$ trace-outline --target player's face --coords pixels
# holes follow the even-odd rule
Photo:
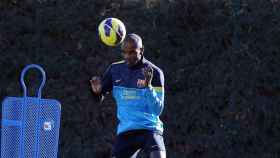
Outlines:
[[[135,44],[132,42],[128,42],[124,44],[123,49],[123,54],[122,52],[124,59],[129,66],[133,66],[133,65],[137,64],[138,61],[141,60],[143,49],[141,48],[137,48],[136,44]]]

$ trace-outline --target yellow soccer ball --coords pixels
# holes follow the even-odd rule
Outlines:
[[[124,24],[123,23],[123,22],[116,18],[106,18],[99,24],[98,29],[99,38],[100,38],[102,42],[108,46],[116,46],[120,44],[124,39],[126,35],[126,29]]]

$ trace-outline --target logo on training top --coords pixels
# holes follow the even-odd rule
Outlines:
[[[138,79],[137,82],[137,87],[145,87],[145,80]]]
[[[123,98],[121,99],[127,100],[131,100],[140,99],[140,97],[136,90],[134,89],[125,89],[123,92],[121,97]]]
[[[121,82],[121,79],[117,79],[119,80],[115,80],[115,83],[117,83]]]
[[[53,122],[51,121],[45,121],[43,127],[44,125],[43,129],[44,127],[44,131],[51,131],[53,128]]]

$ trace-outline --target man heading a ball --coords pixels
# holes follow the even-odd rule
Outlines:
[[[90,81],[92,90],[99,99],[103,100],[105,94],[112,91],[112,93],[117,105],[117,115],[119,122],[117,132],[117,137],[113,151],[113,157],[118,158],[125,158],[136,157],[141,150],[148,152],[151,158],[165,158],[166,156],[165,147],[163,137],[163,124],[159,117],[161,115],[164,105],[164,75],[160,68],[159,68],[146,59],[144,57],[144,49],[141,37],[135,34],[128,34],[121,46],[124,61],[117,62],[110,65],[102,77],[94,76]]]

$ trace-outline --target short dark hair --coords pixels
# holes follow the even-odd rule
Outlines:
[[[137,48],[143,48],[143,45],[142,40],[140,36],[134,33],[130,33],[132,34],[127,34],[126,37],[121,46],[123,49],[124,45],[128,42],[132,42],[135,43]]]

